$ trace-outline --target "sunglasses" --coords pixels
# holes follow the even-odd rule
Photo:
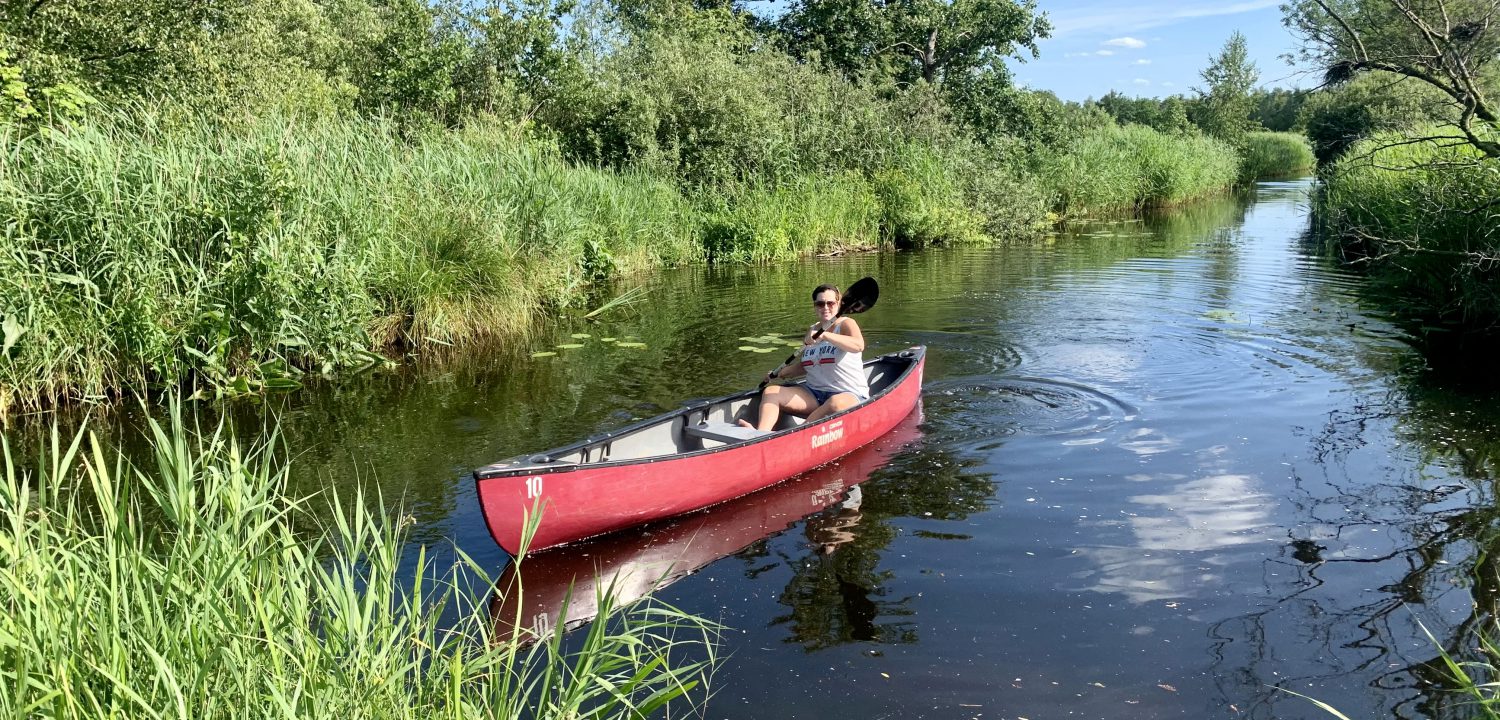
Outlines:
[[[832,301],[816,300],[812,302],[814,306],[819,308],[828,307],[835,307],[839,305],[839,300]]]

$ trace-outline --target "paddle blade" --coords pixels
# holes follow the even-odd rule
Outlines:
[[[865,277],[855,282],[842,297],[839,315],[849,315],[863,312],[874,306],[879,296],[879,285],[873,277]]]

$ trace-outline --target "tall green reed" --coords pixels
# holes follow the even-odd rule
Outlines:
[[[1231,146],[1210,137],[1194,134],[1166,134],[1138,124],[1090,129],[1066,148],[1040,155],[1038,175],[1051,190],[1056,211],[1065,216],[1119,213],[1174,206],[1229,190],[1238,177],[1239,158]]]
[[[486,601],[495,579],[460,550],[454,568],[439,568],[420,547],[411,561],[404,521],[364,509],[363,497],[346,504],[334,495],[325,513],[318,498],[286,496],[286,465],[273,453],[275,441],[244,448],[223,427],[194,432],[176,411],[168,424],[150,423],[152,462],[138,467],[83,433],[65,442],[54,430],[41,462],[29,471],[6,441],[0,493],[0,714],[7,717],[318,718],[642,717],[670,701],[698,702],[713,659],[715,628],[662,604],[650,604],[621,614],[604,594],[601,617],[572,651],[558,638],[523,645],[516,625],[492,619]]]
[[[1401,314],[1436,329],[1494,330],[1500,323],[1500,280],[1495,273],[1500,250],[1500,162],[1483,158],[1441,128],[1425,128],[1406,133],[1379,133],[1355,144],[1336,162],[1324,169],[1324,189],[1316,198],[1315,213],[1328,233],[1331,246],[1348,258],[1367,266],[1377,285],[1394,294]]]
[[[1255,132],[1246,134],[1243,144],[1240,175],[1243,182],[1265,177],[1282,177],[1310,171],[1316,166],[1316,158],[1309,140],[1303,134],[1286,132]]]

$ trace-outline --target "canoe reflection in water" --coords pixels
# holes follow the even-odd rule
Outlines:
[[[915,410],[887,434],[833,462],[766,489],[687,516],[536,555],[507,567],[497,584],[490,606],[498,637],[511,637],[513,631],[526,640],[544,639],[561,621],[565,631],[586,623],[597,615],[601,593],[609,592],[610,605],[619,609],[705,566],[782,531],[810,515],[804,532],[819,555],[830,555],[857,536],[862,494],[858,486],[899,452],[920,439],[921,404]]]

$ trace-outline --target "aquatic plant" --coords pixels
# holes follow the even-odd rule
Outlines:
[[[491,618],[488,600],[495,579],[460,550],[453,568],[441,568],[426,548],[411,548],[404,519],[365,509],[364,497],[292,497],[285,493],[287,470],[273,439],[246,448],[224,426],[194,432],[177,410],[165,426],[151,421],[149,441],[155,457],[139,468],[89,434],[63,440],[56,430],[35,469],[21,467],[21,453],[4,441],[0,502],[0,713],[8,717],[92,718],[96,717],[501,718],[643,717],[671,701],[698,702],[714,659],[714,627],[657,602],[619,612],[606,593],[598,599],[613,618],[597,621],[577,641],[524,644],[514,625]]]
[[[1452,129],[1427,128],[1405,133],[1378,133],[1354,145],[1325,171],[1324,191],[1316,197],[1315,211],[1333,250],[1368,269],[1376,284],[1395,298],[1399,314],[1435,331],[1445,329],[1492,330],[1500,323],[1500,282],[1494,271],[1500,248],[1500,161],[1484,158],[1453,136]]]
[[[1240,175],[1243,182],[1265,177],[1289,176],[1311,170],[1317,163],[1309,140],[1301,134],[1286,132],[1251,132],[1244,137]]]

